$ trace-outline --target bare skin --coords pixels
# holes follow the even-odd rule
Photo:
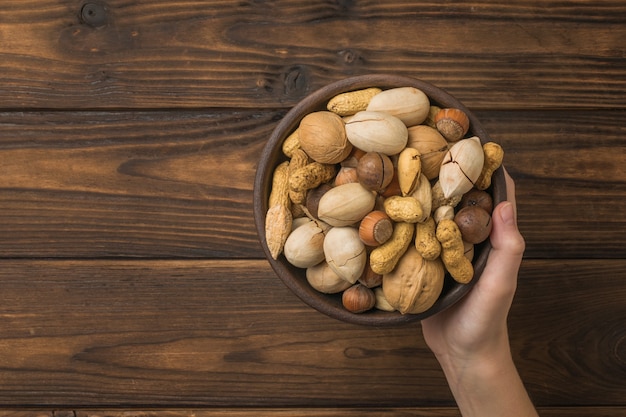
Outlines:
[[[517,227],[514,181],[506,174],[508,201],[500,203],[493,211],[493,228],[490,237],[493,248],[480,279],[466,296],[453,307],[422,321],[422,329],[426,342],[440,363],[461,413],[465,417],[538,417],[537,413],[520,378],[511,354],[507,326],[507,317],[516,290],[518,273],[525,247],[525,242]]]

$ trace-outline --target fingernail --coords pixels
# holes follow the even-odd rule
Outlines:
[[[504,223],[508,225],[515,225],[516,222],[513,204],[510,202],[504,202],[500,210],[500,215],[503,222]]]

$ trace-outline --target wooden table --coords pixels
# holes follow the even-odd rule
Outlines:
[[[626,84],[626,3],[613,0],[486,2],[245,1],[3,0],[0,5],[0,403],[3,416],[73,416],[459,416],[441,370],[422,339],[419,323],[397,328],[368,328],[336,321],[306,306],[280,282],[263,256],[252,216],[252,186],[259,155],[275,125],[299,99],[328,83],[352,75],[387,72],[419,78],[445,88],[471,108],[506,151],[505,164],[518,185],[519,224],[528,244],[510,320],[513,356],[541,416],[626,416]]]

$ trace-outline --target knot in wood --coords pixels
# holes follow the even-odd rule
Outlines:
[[[362,58],[361,54],[358,50],[352,49],[346,49],[339,52],[339,56],[340,56],[344,64],[351,65],[353,65],[361,62]]]
[[[284,94],[291,97],[304,95],[308,89],[309,83],[309,72],[306,66],[297,65],[288,69],[283,78]]]
[[[81,9],[81,18],[84,23],[92,27],[101,27],[105,25],[107,21],[107,8],[103,4],[93,3],[85,3]]]

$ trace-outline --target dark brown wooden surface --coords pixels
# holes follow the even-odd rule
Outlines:
[[[347,407],[345,408],[305,408],[301,409],[291,408],[232,409],[214,408],[210,410],[185,409],[181,410],[146,409],[134,410],[132,412],[113,409],[93,410],[57,410],[49,412],[32,409],[20,411],[8,410],[0,410],[1,414],[6,417],[159,417],[245,417],[253,415],[259,417],[334,417],[338,416],[355,417],[378,417],[382,416],[405,417],[462,417],[457,409],[444,407],[430,408],[425,407],[413,408],[357,408]],[[610,408],[604,407],[594,407],[590,408],[580,407],[575,408],[565,407],[555,407],[551,408],[539,408],[539,412],[542,417],[622,417],[626,409],[617,407]]]
[[[471,108],[506,152],[505,164],[517,183],[519,223],[528,245],[510,320],[513,355],[541,416],[626,416],[626,218],[626,4],[621,1],[414,2],[290,1],[147,1],[5,0],[0,3],[0,415],[16,416],[292,416],[459,416],[441,371],[423,341],[419,324],[389,329],[369,328],[341,323],[312,310],[287,290],[264,260],[252,219],[252,186],[259,154],[277,121],[303,96],[327,83],[352,75],[388,72],[420,78],[443,87]],[[95,6],[96,14],[83,20],[81,8]]]

